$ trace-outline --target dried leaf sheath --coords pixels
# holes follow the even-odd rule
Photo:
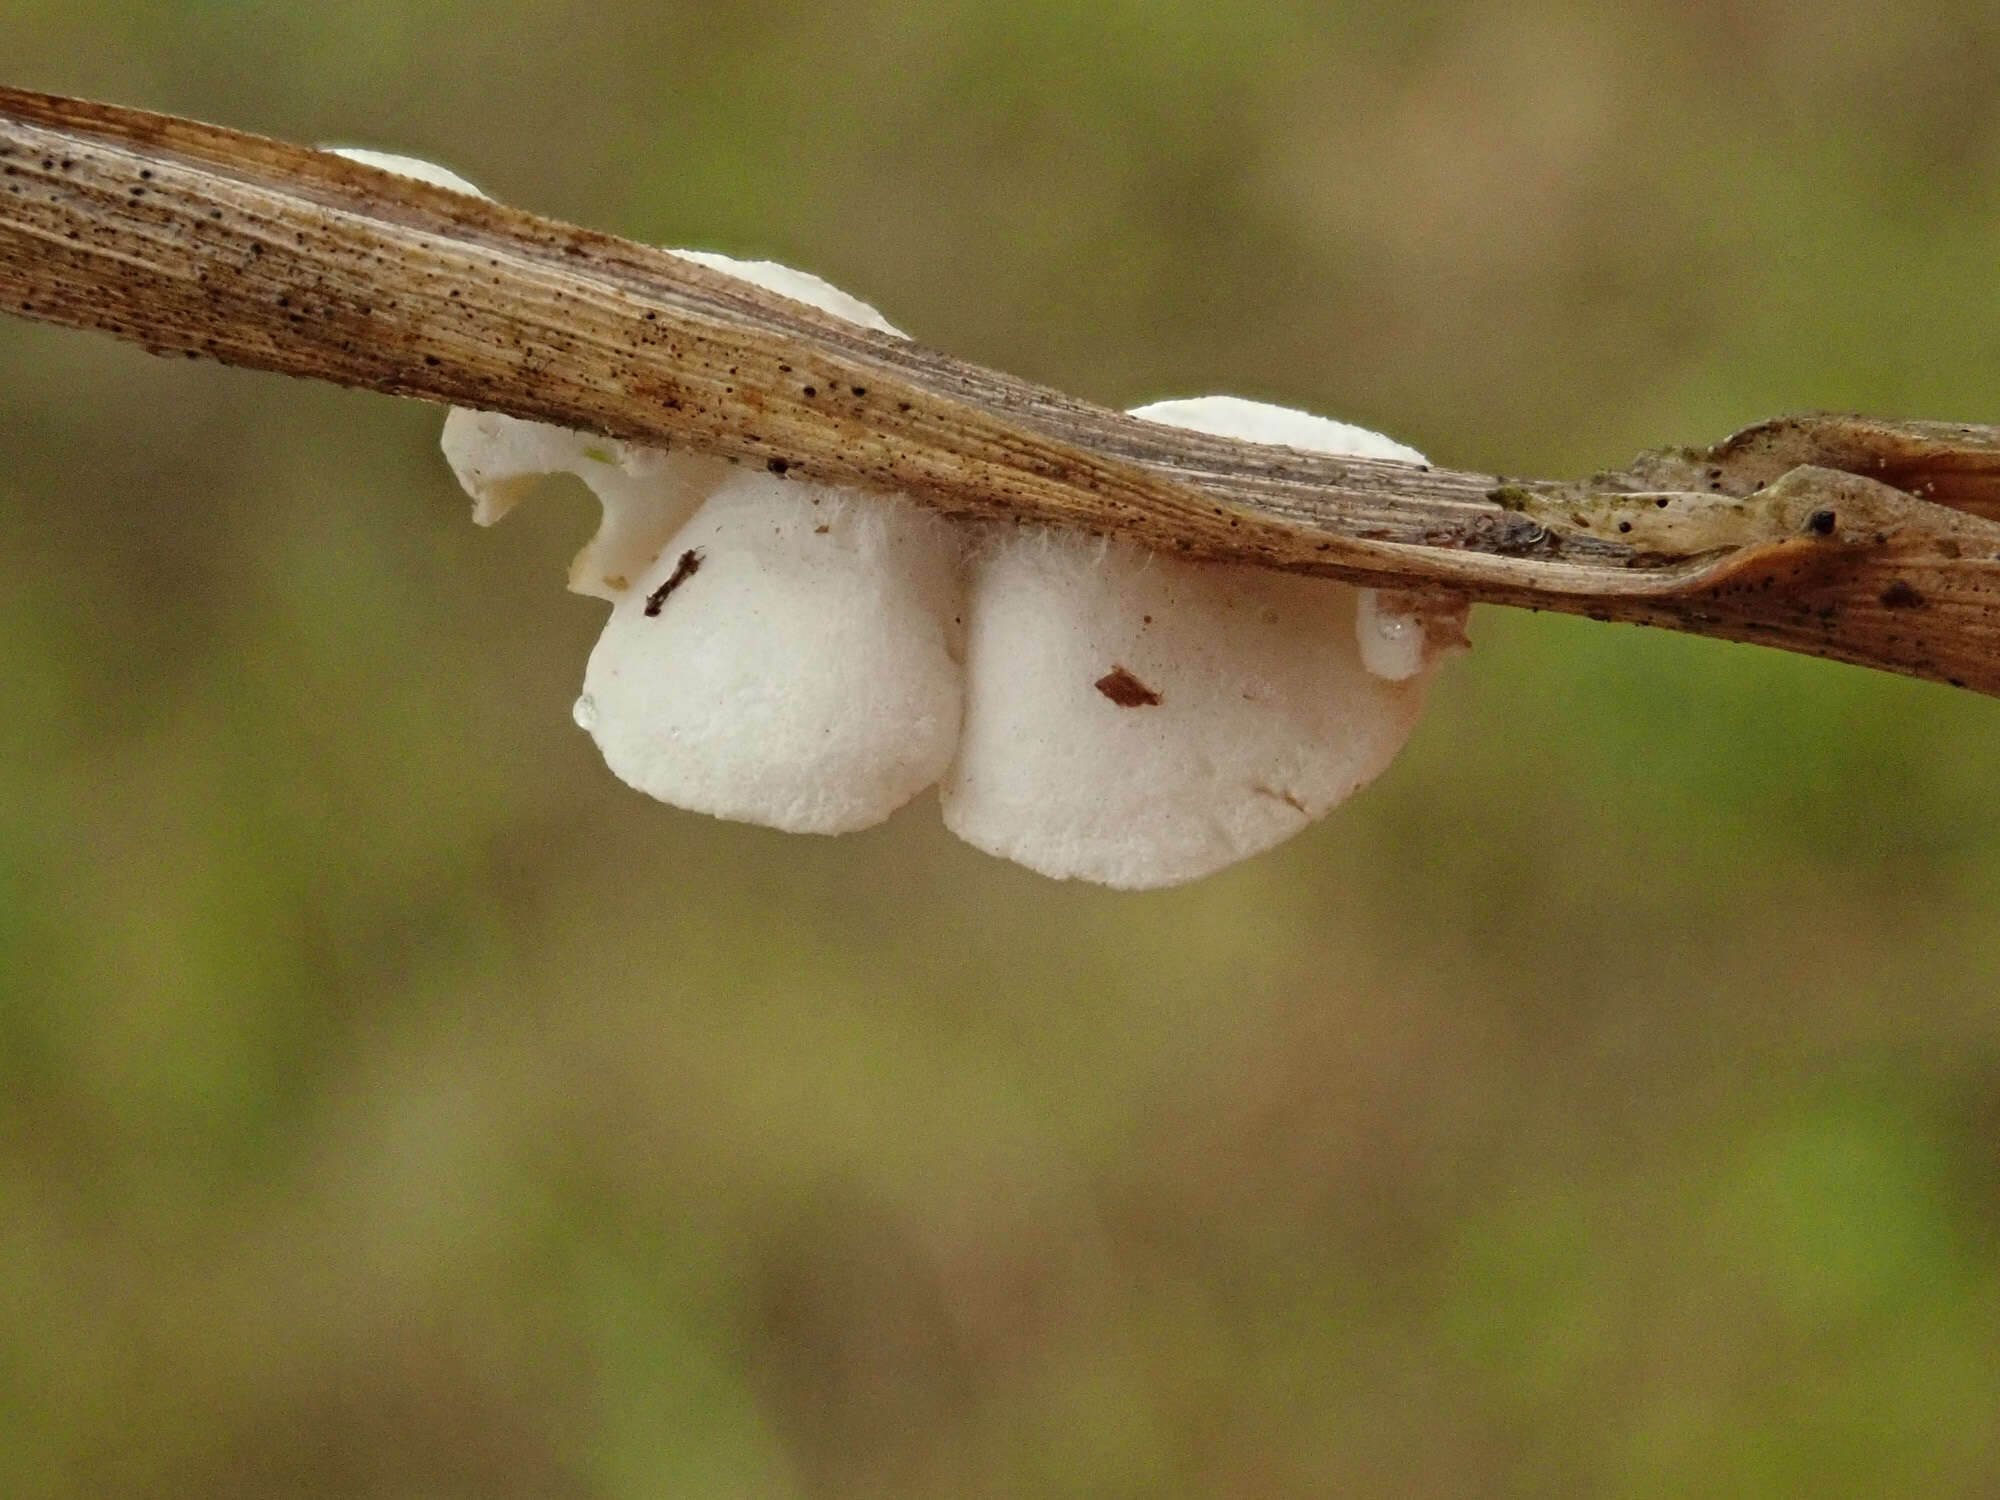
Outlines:
[[[949,510],[1120,534],[1156,548],[1764,643],[2000,693],[2000,442],[1993,429],[1821,418],[1767,424],[1710,451],[1658,455],[1585,484],[1504,484],[1491,476],[1276,450],[1149,424],[836,320],[662,252],[393,176],[333,156],[171,117],[0,88],[0,305],[25,317],[114,333],[150,348],[495,410],[652,442],[680,442],[829,481],[904,492]]]

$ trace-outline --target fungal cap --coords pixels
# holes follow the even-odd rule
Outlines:
[[[945,821],[968,842],[1048,875],[1135,889],[1185,883],[1268,848],[1318,818],[1384,769],[1410,733],[1423,703],[1424,662],[1398,682],[1368,670],[1357,635],[1361,591],[1339,583],[1246,567],[1180,561],[1121,542],[1030,530],[996,537],[974,560],[967,623],[967,715],[957,758],[941,790]],[[1362,428],[1232,398],[1214,397],[1140,408],[1136,415],[1227,436],[1350,455],[1422,461],[1414,451]]]
[[[603,524],[572,566],[571,588],[611,601],[612,614],[590,658],[575,715],[622,781],[678,807],[796,832],[840,833],[876,824],[942,775],[957,742],[962,692],[958,638],[959,534],[949,523],[912,505],[734,467],[716,458],[625,443],[491,413],[454,410],[446,421],[443,450],[484,523],[497,519],[547,475],[567,472],[584,480],[603,503]],[[672,252],[848,320],[895,334],[876,310],[814,277],[771,262],[742,263],[707,252]]]
[[[734,277],[852,323],[900,337],[906,337],[873,306],[845,292],[815,275],[769,260],[744,261],[716,252],[679,248],[669,253]]]
[[[355,147],[328,147],[331,153],[352,161],[452,191],[480,198],[488,196],[468,180],[444,167],[418,158]]]
[[[577,711],[614,773],[635,787],[676,806],[796,832],[843,833],[879,822],[941,776],[955,748],[962,714],[958,612],[960,535],[949,522],[912,504],[723,465],[707,498],[628,591],[614,598],[613,614],[591,657]],[[772,262],[742,263],[708,252],[673,252],[842,318],[895,334],[876,310],[815,277]],[[617,519],[607,500],[607,532]]]
[[[959,538],[950,523],[911,504],[856,495],[754,471],[735,471],[614,607],[589,663],[577,713],[616,775],[638,789],[680,807],[796,832],[842,833],[876,824],[942,775],[958,740],[962,687],[956,626]]]
[[[1359,426],[1295,409],[1223,394],[1157,402],[1131,409],[1130,415],[1166,425],[1209,434],[1333,455],[1423,464],[1427,461],[1422,453],[1382,434]]]

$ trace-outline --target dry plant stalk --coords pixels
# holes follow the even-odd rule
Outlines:
[[[1710,449],[1663,450],[1584,482],[1531,481],[1271,448],[1143,422],[843,321],[669,254],[298,147],[169,116],[0,87],[0,306],[27,318],[108,332],[159,353],[197,357],[485,409],[657,444],[679,443],[828,482],[903,493],[955,513],[1085,529],[1173,552],[1765,644],[2000,695],[2000,427],[1804,415],[1757,425]]]

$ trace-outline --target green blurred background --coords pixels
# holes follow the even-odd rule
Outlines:
[[[1410,750],[1376,788],[1279,852],[1181,891],[1136,897],[1047,883],[950,840],[927,797],[874,833],[823,842],[702,820],[627,793],[568,718],[602,606],[560,592],[591,509],[570,489],[482,534],[435,453],[435,409],[142,355],[106,340],[7,322],[0,327],[0,1484],[6,1496],[1883,1495],[2000,1493],[2000,712],[1991,700],[1739,646],[1486,610]],[[1796,408],[2000,421],[2000,8],[1833,0],[1220,5],[1187,0],[846,5],[9,0],[6,80],[445,161],[511,202],[642,239],[786,259],[871,299],[923,340],[1114,405],[1226,389],[1375,424],[1455,466],[1572,474]]]

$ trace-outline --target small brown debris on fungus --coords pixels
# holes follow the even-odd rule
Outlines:
[[[1927,603],[1922,593],[1906,580],[1898,579],[1889,584],[1880,595],[1880,602],[1885,608],[1894,609],[1918,608]]]
[[[647,597],[643,611],[645,617],[657,617],[666,599],[699,569],[703,556],[701,549],[690,549],[682,553],[673,571],[665,581]]]
[[[1146,686],[1125,667],[1114,665],[1110,672],[1095,681],[1094,686],[1104,696],[1121,708],[1130,708],[1159,705],[1162,700],[1160,695]]]
[[[1261,784],[1256,784],[1251,789],[1255,795],[1282,803],[1301,815],[1310,816],[1306,805],[1292,792],[1277,789]]]

